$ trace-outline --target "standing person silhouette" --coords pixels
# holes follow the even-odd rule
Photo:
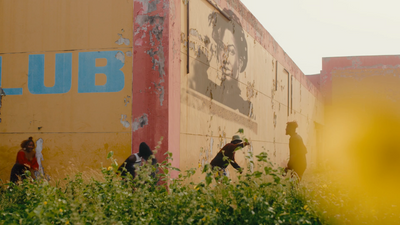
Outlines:
[[[286,135],[290,135],[289,144],[290,154],[290,158],[286,168],[285,169],[285,173],[289,170],[293,170],[298,176],[299,177],[299,181],[301,181],[304,172],[307,166],[306,156],[307,152],[307,150],[300,135],[296,133],[296,129],[298,126],[297,122],[293,121],[294,122],[288,122],[287,124],[286,131]]]

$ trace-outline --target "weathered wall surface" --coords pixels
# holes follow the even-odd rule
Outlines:
[[[333,104],[346,98],[350,101],[354,101],[358,98],[369,99],[374,98],[391,99],[396,102],[400,96],[398,93],[398,88],[400,64],[400,56],[392,55],[394,56],[364,56],[323,58],[323,67],[321,73],[321,87],[328,104]]]
[[[8,179],[20,142],[30,136],[44,139],[44,166],[48,172],[73,165],[76,170],[99,167],[102,163],[106,164],[105,156],[108,151],[114,151],[120,163],[132,152],[137,152],[139,143],[145,140],[153,150],[163,136],[163,140],[157,157],[161,162],[166,151],[174,153],[173,165],[182,169],[201,166],[208,162],[239,128],[244,128],[246,137],[252,142],[252,147],[238,154],[238,164],[245,165],[245,155],[250,151],[257,154],[264,150],[268,150],[272,161],[283,167],[289,154],[288,143],[289,136],[285,136],[286,121],[298,120],[299,126],[298,132],[308,145],[310,165],[317,160],[317,124],[323,124],[323,108],[320,93],[286,54],[272,37],[238,0],[216,0],[219,11],[206,0],[152,0],[108,1],[104,0],[60,1],[41,0],[21,2],[13,1],[1,1],[3,12],[0,16],[0,84],[7,95],[2,97],[0,132],[1,179]],[[54,175],[62,176],[65,172],[60,169]],[[190,2],[189,15],[186,10],[186,2]],[[234,22],[229,22],[222,14],[227,15]]]
[[[144,140],[153,149],[162,138],[162,143],[156,155],[157,159],[161,161],[165,159],[167,150],[174,154],[172,166],[179,167],[179,155],[180,93],[180,7],[180,0],[156,0],[152,1],[144,0],[134,0],[134,46],[133,95],[132,116],[133,120],[132,129],[132,151],[137,153],[139,144]]]
[[[363,187],[372,188],[381,191],[386,184],[390,187],[396,186],[391,181],[400,171],[400,149],[398,129],[400,125],[400,107],[398,103],[400,99],[400,55],[391,56],[364,56],[323,58],[323,65],[321,73],[321,86],[326,102],[325,108],[326,122],[326,146],[324,154],[327,160],[347,174],[351,182],[359,182]]]
[[[223,145],[230,141],[232,135],[236,133],[239,128],[243,128],[246,136],[253,145],[236,154],[239,165],[245,167],[245,157],[250,152],[256,155],[263,151],[268,151],[271,159],[278,166],[285,166],[289,155],[288,143],[289,137],[285,135],[286,122],[296,120],[299,124],[298,132],[303,138],[308,148],[308,161],[311,166],[317,161],[317,133],[316,124],[324,124],[323,114],[324,108],[320,93],[305,76],[271,36],[247,10],[240,1],[224,0],[215,1],[216,7],[206,0],[189,1],[189,11],[187,11],[186,1],[182,1],[181,12],[182,17],[181,42],[181,131],[181,170],[196,167],[200,168],[214,157]],[[189,31],[186,27],[189,20]],[[228,167],[231,173],[233,167]]]
[[[21,141],[31,136],[36,140],[40,138],[44,139],[43,164],[48,173],[53,176],[64,175],[63,168],[73,164],[75,169],[97,168],[110,163],[105,160],[107,151],[114,151],[120,162],[131,153],[132,75],[133,5],[133,1],[84,0],[62,1],[40,0],[16,1],[6,0],[0,3],[0,85],[7,95],[2,97],[0,131],[0,178],[4,180],[8,179]]]

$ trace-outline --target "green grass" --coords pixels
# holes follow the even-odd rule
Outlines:
[[[102,178],[85,180],[80,173],[55,183],[50,183],[45,180],[37,181],[26,179],[18,186],[10,183],[0,185],[0,224],[186,224],[364,224],[377,224],[385,219],[360,207],[361,202],[354,203],[346,192],[342,191],[339,186],[323,177],[316,175],[311,182],[303,182],[299,185],[289,178],[281,176],[283,169],[275,169],[269,161],[266,153],[262,153],[256,157],[255,172],[239,175],[237,181],[233,181],[226,177],[216,178],[208,165],[201,172],[202,181],[193,183],[193,177],[198,175],[195,169],[181,172],[178,178],[171,179],[170,174],[175,169],[167,161],[159,164],[159,177],[154,179],[148,175],[156,169],[146,165],[142,168],[139,176],[133,180],[129,178],[124,181],[115,172],[118,166],[110,153],[111,166],[100,170]],[[158,178],[163,185],[155,185]],[[173,157],[168,153],[168,160]]]

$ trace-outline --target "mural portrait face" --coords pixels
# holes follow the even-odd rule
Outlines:
[[[228,76],[229,76],[236,79],[238,78],[240,65],[243,62],[239,62],[238,51],[236,47],[236,45],[235,38],[231,30],[226,29],[223,35],[222,34],[223,52],[222,50],[220,54],[221,54],[219,58],[221,59],[221,70],[223,75]]]
[[[240,25],[239,19],[230,10],[226,10],[226,13],[232,17],[232,21],[228,22],[222,17],[213,12],[209,17],[210,23],[213,27],[212,37],[216,43],[217,47],[217,59],[219,63],[222,74],[223,79],[229,77],[236,79],[238,79],[240,73],[245,71],[247,63],[247,41],[246,43],[244,32]]]
[[[224,10],[229,19],[216,12],[212,12],[208,17],[208,32],[211,32],[211,39],[205,34],[196,34],[197,30],[193,31],[193,43],[198,39],[197,55],[197,59],[194,64],[192,76],[189,79],[189,88],[190,88],[212,99],[213,101],[218,102],[246,116],[251,116],[251,111],[252,103],[246,99],[241,89],[247,88],[244,84],[246,80],[239,81],[239,77],[246,69],[248,59],[247,44],[244,31],[240,24],[239,18],[230,10]]]

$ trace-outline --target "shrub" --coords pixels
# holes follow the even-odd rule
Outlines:
[[[27,179],[18,185],[11,183],[1,185],[0,204],[0,224],[321,224],[321,213],[314,209],[312,202],[308,200],[308,193],[306,189],[289,178],[281,177],[282,170],[273,168],[271,163],[267,161],[267,154],[263,153],[257,156],[258,163],[254,172],[239,175],[235,183],[227,177],[216,177],[209,166],[205,166],[202,172],[205,179],[199,182],[191,182],[191,177],[196,174],[196,169],[181,172],[175,180],[170,177],[170,172],[177,169],[172,167],[168,160],[157,165],[160,172],[156,178],[148,176],[157,169],[148,164],[142,166],[136,178],[128,177],[122,179],[117,172],[118,165],[112,158],[112,154],[108,155],[112,163],[110,167],[100,169],[104,179],[98,180],[92,178],[85,182],[80,172],[73,177],[66,177],[61,186],[59,181],[55,185],[51,185],[45,180],[35,181]],[[167,160],[171,159],[172,155],[168,153]]]

